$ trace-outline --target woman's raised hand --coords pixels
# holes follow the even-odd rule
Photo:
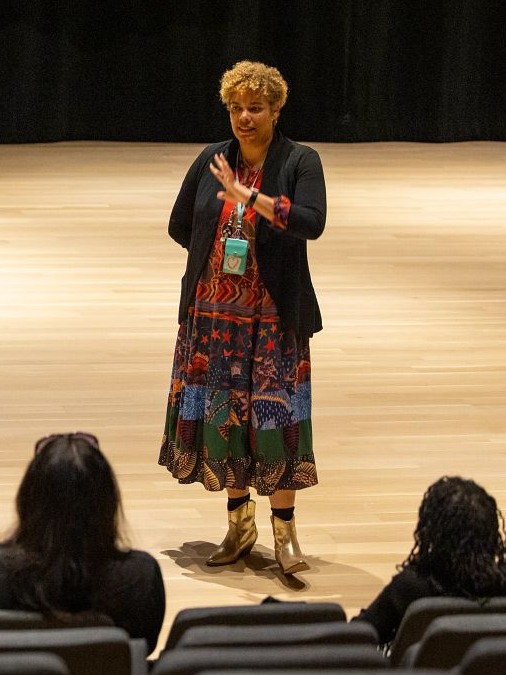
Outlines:
[[[223,153],[214,155],[214,162],[210,163],[209,167],[212,173],[222,185],[224,189],[217,192],[217,197],[222,200],[237,201],[247,201],[249,195],[249,191],[237,181],[235,175],[230,166]]]

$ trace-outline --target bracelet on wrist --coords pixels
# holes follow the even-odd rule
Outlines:
[[[253,188],[252,187],[250,196],[248,200],[245,205],[246,208],[250,208],[254,205],[258,195],[259,190],[257,188]]]

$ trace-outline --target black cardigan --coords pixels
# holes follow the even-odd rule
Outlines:
[[[265,218],[257,216],[255,247],[260,275],[278,310],[284,330],[293,329],[298,336],[310,336],[322,329],[321,315],[311,281],[307,257],[307,239],[317,239],[324,231],[326,212],[326,192],[322,166],[319,156],[315,150],[289,140],[276,130],[265,160],[261,192],[271,196],[284,195],[290,199],[291,204],[286,231],[273,228]],[[239,144],[235,139],[207,146],[192,164],[182,184],[170,217],[168,230],[171,237],[188,251],[187,267],[181,283],[181,293],[178,322],[186,320],[189,306],[194,302],[196,288],[212,247],[223,202],[215,196],[222,187],[208,168],[215,153],[224,153],[232,169],[235,170]]]

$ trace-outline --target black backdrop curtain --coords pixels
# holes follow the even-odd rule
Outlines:
[[[105,0],[100,3],[87,0],[0,0],[0,141],[6,143],[90,140],[205,142],[229,136],[228,120],[217,94],[221,73],[242,58],[261,60],[278,67],[289,83],[290,95],[281,119],[284,132],[295,139],[334,142],[390,140],[422,141],[505,140],[506,134],[506,0],[411,0],[258,1],[239,2],[196,0]]]

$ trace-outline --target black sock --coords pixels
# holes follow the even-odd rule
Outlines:
[[[287,508],[273,508],[271,509],[273,516],[277,517],[285,521],[289,522],[293,518],[294,512],[294,507]]]
[[[241,497],[233,498],[228,497],[227,508],[228,511],[233,511],[235,510],[250,500],[250,493]]]

